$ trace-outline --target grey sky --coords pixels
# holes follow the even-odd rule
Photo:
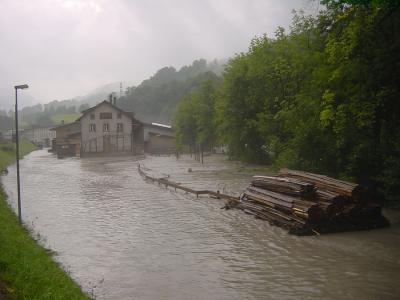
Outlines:
[[[287,27],[292,17],[291,9],[317,10],[316,4],[307,0],[146,0],[139,1],[94,0],[0,0],[0,107],[10,109],[9,99],[13,97],[12,85],[26,83],[30,84],[30,89],[23,92],[44,103],[56,99],[61,100],[84,94],[97,87],[110,82],[123,81],[139,83],[163,66],[181,67],[199,58],[210,60],[230,57],[239,52],[246,51],[250,41],[255,35],[267,34],[272,35],[278,25]]]

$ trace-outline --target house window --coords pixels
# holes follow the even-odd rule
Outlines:
[[[108,123],[104,123],[103,126],[103,132],[109,132],[109,124]]]
[[[104,113],[100,113],[100,119],[112,119],[112,113],[110,112],[102,112]]]
[[[117,132],[123,132],[123,123],[117,123]]]
[[[93,113],[91,114],[90,115],[90,119],[93,120],[95,119],[95,114]]]
[[[117,117],[119,119],[123,118],[122,117],[122,113],[120,112],[118,112]]]
[[[94,124],[89,124],[89,132],[95,132],[96,130],[96,125]]]

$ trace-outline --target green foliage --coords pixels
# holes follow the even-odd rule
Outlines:
[[[86,110],[90,108],[88,104],[84,103],[85,104],[81,104],[78,109],[78,112],[81,113],[85,110]]]
[[[209,113],[208,124],[214,124],[218,142],[227,145],[231,156],[240,159],[319,172],[357,181],[376,189],[390,201],[400,201],[400,93],[398,86],[400,79],[400,12],[394,1],[324,1],[327,9],[315,17],[307,16],[300,12],[295,14],[289,33],[278,27],[274,38],[263,36],[252,39],[248,52],[239,54],[230,60],[226,66],[221,84],[212,92],[214,100],[214,114]],[[207,97],[192,94],[184,98],[176,116],[178,133],[182,135],[180,143],[198,141],[201,132],[196,115],[203,102],[208,103]]]
[[[173,121],[176,133],[178,147],[180,148],[184,145],[189,145],[194,148],[196,144],[203,147],[210,148],[214,143],[216,138],[215,133],[216,131],[214,122],[215,116],[215,108],[216,90],[220,80],[215,76],[212,81],[211,79],[204,81],[198,90],[185,96],[179,104]]]
[[[89,104],[82,104],[77,100],[65,100],[59,101],[55,100],[43,105],[40,104],[24,107],[19,111],[19,125],[21,128],[44,127],[48,127],[60,124],[62,119],[67,123],[75,121],[75,119],[79,117],[81,110],[89,108]],[[0,130],[9,129],[13,128],[13,122],[14,112],[9,113],[9,117],[5,116],[5,112],[0,112]],[[2,120],[7,119],[7,124]],[[79,110],[77,108],[80,103]]]
[[[400,1],[398,0],[323,0],[322,3],[331,7],[336,7],[347,5],[358,5],[366,7],[378,6],[378,7],[382,6],[391,7],[397,7],[400,5]]]
[[[66,123],[70,123],[75,121],[80,115],[80,113],[72,113],[70,114],[55,114],[50,117],[51,121],[56,125],[61,124],[63,120]]]
[[[15,144],[13,143],[1,143],[0,146],[0,171],[5,170],[9,164],[10,164],[15,161],[16,157],[15,150]],[[28,153],[31,152],[36,149],[36,148],[37,147],[27,140],[21,138],[20,143],[20,155],[23,156]]]
[[[157,71],[155,75],[148,79],[143,81],[139,86],[135,87],[129,88],[124,96],[118,99],[118,106],[128,111],[134,111],[141,121],[152,122],[170,123],[179,101],[186,95],[194,91],[199,89],[203,81],[210,80],[214,80],[217,76],[219,64],[215,62],[208,64],[206,60],[201,59],[193,62],[192,66],[184,66],[178,71],[171,67],[166,67]]]

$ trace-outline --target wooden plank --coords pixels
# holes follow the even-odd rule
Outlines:
[[[302,181],[308,182],[313,184],[320,189],[350,197],[354,197],[358,198],[360,193],[362,192],[362,188],[357,184],[336,179],[323,175],[293,170],[287,169],[282,169],[279,173],[280,176],[287,177],[293,177]]]
[[[247,188],[247,191],[249,191],[253,193],[268,197],[268,198],[272,198],[289,203],[293,203],[296,199],[296,198],[278,193],[263,189],[251,186]]]
[[[289,195],[307,197],[311,197],[315,189],[314,185],[310,183],[306,182],[293,178],[282,177],[266,176],[253,176],[251,183],[253,186],[280,193]]]
[[[263,195],[251,192],[252,191],[247,190],[245,193],[246,196],[251,198],[252,199],[257,201],[268,205],[268,203],[276,204],[284,207],[291,208],[292,208],[293,204],[289,202],[278,199],[267,195]]]

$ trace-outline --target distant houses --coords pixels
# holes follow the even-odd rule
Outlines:
[[[41,146],[45,147],[49,147],[51,146],[51,142],[55,137],[55,132],[49,129],[52,129],[49,127],[33,127],[35,128],[27,129],[25,130],[24,135],[26,138],[35,144]]]
[[[157,123],[147,124],[136,119],[133,113],[125,111],[119,108],[111,101],[104,101],[82,112],[82,114],[75,122],[67,124],[63,124],[52,129],[56,136],[54,140],[52,149],[59,157],[72,156],[121,155],[134,155],[143,154],[144,152],[156,154],[175,152],[175,138],[173,129],[169,126]]]
[[[26,139],[30,141],[38,146],[43,147],[51,147],[51,142],[55,137],[55,132],[51,130],[51,127],[32,127],[34,128],[23,129],[19,129],[19,137],[22,139]],[[1,133],[1,140],[5,142],[15,142],[15,130],[10,129]]]

